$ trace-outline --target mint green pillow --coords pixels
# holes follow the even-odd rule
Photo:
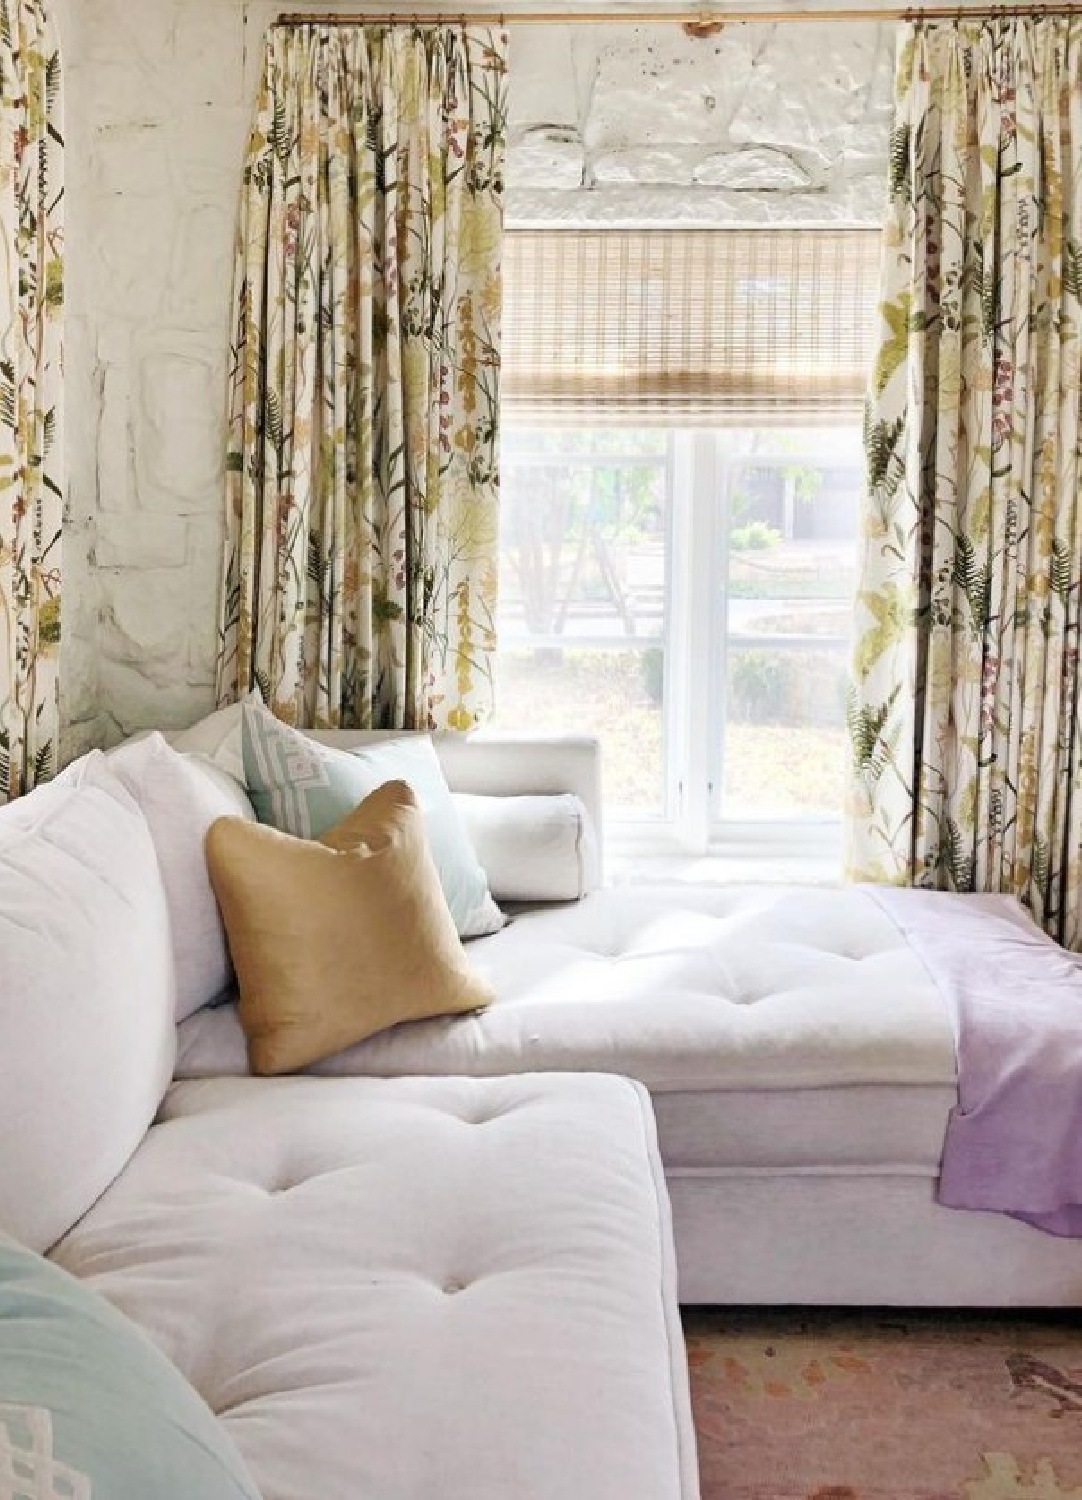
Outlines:
[[[317,838],[347,815],[377,787],[393,779],[409,783],[424,814],[427,837],[445,897],[460,937],[471,938],[499,930],[506,921],[490,895],[487,879],[450,792],[431,739],[422,733],[403,735],[348,752],[321,745],[281,721],[261,705],[246,700],[242,720],[242,740],[245,780],[258,820],[299,838]]]
[[[74,1500],[149,1500],[153,1497],[181,1497],[185,1500],[259,1500],[259,1494],[235,1448],[207,1406],[179,1372],[135,1325],[75,1278],[33,1252],[0,1235],[0,1492],[8,1495],[3,1476],[16,1480],[12,1494],[32,1500],[64,1496]]]

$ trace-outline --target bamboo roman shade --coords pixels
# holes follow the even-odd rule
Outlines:
[[[616,230],[510,230],[504,239],[503,404],[512,420],[707,422],[791,420],[815,421],[853,415],[863,400],[875,339],[880,235],[870,231],[770,230]]]

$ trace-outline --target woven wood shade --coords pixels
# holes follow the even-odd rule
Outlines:
[[[505,236],[502,399],[509,418],[519,421],[701,423],[835,420],[859,412],[873,355],[878,294],[879,234],[871,231],[677,230],[511,231]]]

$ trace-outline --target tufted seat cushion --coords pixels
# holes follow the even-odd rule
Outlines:
[[[948,1113],[956,1100],[954,1042],[942,1002],[919,960],[878,905],[858,889],[674,886],[606,888],[573,905],[523,912],[501,933],[469,944],[471,963],[495,988],[498,1001],[481,1015],[397,1027],[318,1065],[325,1074],[498,1074],[536,1070],[594,1069],[626,1074],[646,1084],[653,1094],[663,1155],[668,1169],[735,1171],[886,1168],[935,1177]],[[178,1077],[246,1072],[245,1042],[232,1005],[199,1013],[179,1029]]]
[[[54,1258],[147,1330],[223,1421],[267,1500],[433,1500],[688,1500],[698,1492],[668,1210],[647,1094],[634,1084],[610,1077],[530,1076],[498,1080],[213,1080],[176,1085],[128,1170],[55,1250]]]

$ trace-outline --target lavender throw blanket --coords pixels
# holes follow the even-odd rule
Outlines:
[[[950,1207],[1000,1211],[1061,1236],[1082,1236],[1082,957],[1068,953],[1037,929],[1012,901],[925,891],[863,886],[892,920],[928,969],[948,1007],[956,1041],[959,1100],[948,1125],[939,1183],[939,1202]]]

